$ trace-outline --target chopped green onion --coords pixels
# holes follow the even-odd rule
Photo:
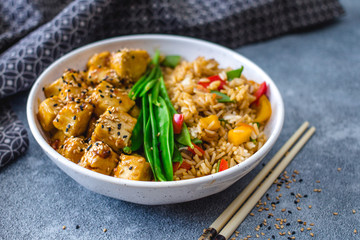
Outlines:
[[[229,96],[225,94],[218,91],[212,90],[211,93],[215,93],[218,97],[221,97],[216,100],[219,100],[217,101],[221,103],[230,102],[235,102],[231,100]]]
[[[258,122],[253,122],[257,125],[258,129],[260,127],[260,123]]]
[[[181,57],[176,55],[168,55],[168,57],[167,55],[162,63],[162,65],[167,67],[174,68],[178,65],[181,59]]]
[[[230,81],[236,78],[240,78],[243,70],[244,69],[243,65],[241,68],[230,71],[226,73],[227,75],[228,81]]]
[[[257,140],[256,139],[252,139],[250,136],[250,141],[254,143],[255,144],[257,144]]]
[[[123,148],[123,152],[127,154],[131,154],[132,152],[132,151],[131,147],[127,146]]]
[[[219,158],[219,162],[218,160],[216,168],[216,173],[219,172],[220,164],[221,160]]]

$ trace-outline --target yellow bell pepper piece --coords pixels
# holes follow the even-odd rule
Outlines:
[[[203,118],[200,119],[200,126],[203,128],[210,130],[216,130],[220,128],[220,122],[217,116],[215,115],[210,115],[210,116]]]
[[[256,106],[257,114],[257,115],[254,121],[257,122],[263,122],[267,121],[270,117],[272,113],[271,105],[268,99],[265,95],[262,95],[259,99],[259,103],[257,107]]]
[[[245,124],[241,124],[240,126],[236,128],[229,131],[228,134],[228,141],[237,146],[245,142],[246,142],[250,141],[250,137],[253,130],[253,127],[249,125]]]

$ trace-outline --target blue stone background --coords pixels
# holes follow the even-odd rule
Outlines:
[[[280,193],[283,195],[275,211],[271,211],[277,217],[285,218],[292,224],[281,231],[296,231],[295,239],[360,239],[360,234],[354,234],[354,229],[360,230],[360,159],[360,93],[360,0],[342,0],[347,15],[334,22],[311,30],[289,34],[267,41],[242,47],[235,50],[257,63],[270,75],[279,88],[284,100],[286,113],[283,130],[274,148],[262,163],[266,163],[300,125],[307,120],[318,129],[315,135],[287,168],[289,173],[296,169],[301,173],[296,177],[304,181],[290,184],[290,189],[282,188],[277,194],[275,184],[267,192],[272,199]],[[223,192],[206,198],[186,203],[161,206],[144,206],[121,201],[102,196],[89,191],[78,184],[65,174],[48,159],[30,134],[30,147],[26,154],[4,168],[0,170],[0,239],[196,239],[202,234],[202,229],[208,227],[256,174],[262,168],[261,164],[245,177]],[[240,233],[236,240],[257,233],[254,228],[266,218],[272,230],[262,227],[261,231],[266,234],[259,239],[268,239],[273,235],[278,239],[288,239],[280,236],[273,226],[276,222],[274,218],[268,219],[266,211],[260,212],[254,211],[255,217],[248,216],[237,229]],[[25,111],[27,96],[27,92],[15,95],[8,100],[21,120],[26,124],[26,115]],[[310,231],[299,232],[300,225],[296,223],[297,219],[315,223]],[[291,192],[309,195],[295,206]],[[283,208],[292,211],[292,215],[279,210]],[[322,193],[313,192],[314,188],[322,188]],[[311,231],[316,234],[314,238],[309,235]],[[296,206],[302,207],[301,211],[296,210]],[[336,217],[333,212],[340,213]],[[357,211],[354,215],[352,209]],[[64,231],[62,225],[67,227]]]

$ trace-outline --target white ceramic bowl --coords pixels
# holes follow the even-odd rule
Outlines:
[[[224,190],[248,173],[261,161],[274,145],[281,131],[284,118],[284,108],[281,96],[276,86],[269,76],[254,63],[238,53],[221,46],[206,41],[185,37],[166,35],[148,34],[150,35],[137,35],[114,38],[93,43],[75,50],[69,53],[53,63],[42,73],[32,87],[27,104],[27,117],[32,134],[41,147],[53,162],[67,174],[84,187],[95,192],[118,199],[141,204],[154,205],[176,203],[194,200],[214,194]],[[107,50],[114,51],[124,47],[131,48],[141,48],[146,50],[152,55],[157,48],[165,55],[172,54],[180,55],[187,60],[193,60],[199,56],[216,59],[222,67],[231,67],[235,69],[243,65],[244,69],[243,74],[248,78],[260,83],[266,81],[269,86],[269,97],[272,107],[272,115],[265,129],[268,139],[262,148],[247,160],[227,170],[215,174],[188,180],[165,182],[150,182],[126,180],[103,175],[81,167],[68,160],[51,148],[47,141],[36,116],[39,103],[45,99],[42,88],[61,76],[66,68],[83,69],[88,59],[95,53]]]

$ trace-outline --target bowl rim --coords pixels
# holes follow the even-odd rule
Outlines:
[[[237,172],[251,167],[260,157],[266,154],[275,143],[281,131],[284,120],[284,106],[281,94],[272,79],[256,64],[244,56],[230,49],[215,43],[190,37],[166,34],[137,34],[135,35],[130,35],[110,38],[94,42],[71,51],[58,59],[45,69],[33,84],[28,97],[26,109],[27,118],[30,130],[37,142],[45,152],[50,155],[60,163],[80,174],[102,181],[114,184],[118,184],[131,187],[144,188],[167,188],[179,186],[183,186],[202,184],[223,178],[229,175],[237,175]],[[176,181],[159,182],[149,181],[137,181],[118,178],[98,173],[82,167],[70,161],[53,149],[41,134],[36,124],[37,119],[33,109],[34,104],[37,99],[36,93],[38,90],[39,84],[53,67],[64,62],[68,59],[81,52],[95,47],[120,41],[137,40],[156,40],[154,39],[173,41],[179,41],[190,43],[198,43],[218,51],[224,52],[230,55],[237,55],[246,59],[249,63],[258,68],[271,84],[271,92],[277,96],[279,121],[276,122],[273,132],[260,150],[244,161],[224,171],[217,173],[195,178]]]

